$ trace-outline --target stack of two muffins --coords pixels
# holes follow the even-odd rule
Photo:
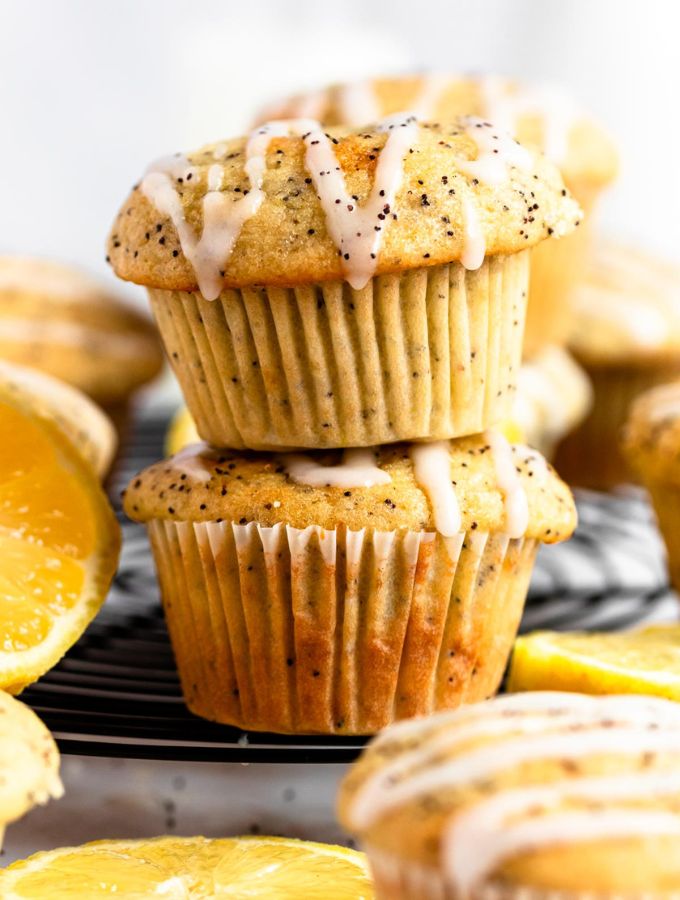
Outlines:
[[[252,729],[285,732],[372,733],[392,721],[484,698],[496,691],[516,632],[538,543],[565,540],[575,525],[571,493],[535,450],[511,446],[492,427],[507,419],[521,357],[530,249],[545,238],[568,234],[581,215],[554,166],[482,120],[467,117],[446,125],[420,123],[412,116],[396,116],[368,128],[324,130],[311,120],[261,125],[249,138],[228,141],[158,164],[132,192],[113,229],[109,255],[119,276],[147,286],[166,349],[205,445],[193,446],[139,474],[126,491],[126,511],[148,525],[172,641],[188,706],[203,717]]]

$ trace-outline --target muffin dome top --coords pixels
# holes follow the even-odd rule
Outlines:
[[[386,78],[331,86],[323,90],[295,96],[271,105],[261,114],[263,118],[315,117],[328,126],[345,125],[350,127],[404,110],[410,110],[425,119],[433,121],[448,121],[462,114],[475,114],[489,120],[511,133],[525,145],[537,148],[559,167],[568,186],[577,181],[595,187],[606,184],[615,177],[618,167],[618,156],[615,144],[603,128],[586,115],[569,95],[556,88],[543,85],[527,85],[496,76],[466,76],[439,73]]]
[[[38,258],[0,256],[0,357],[12,362],[33,367],[70,383],[101,402],[114,402],[159,373],[163,359],[159,337],[151,320],[122,299],[104,283],[77,268]]]
[[[575,527],[576,514],[571,493],[539,453],[522,446],[511,447],[498,433],[481,436],[433,444],[394,445],[345,451],[313,452],[302,454],[247,453],[212,450],[198,443],[147,469],[130,483],[125,498],[125,510],[131,518],[143,521],[160,518],[184,521],[223,521],[244,524],[255,522],[267,528],[281,522],[301,530],[313,525],[330,530],[342,525],[352,529],[438,531],[449,538],[463,531],[505,531],[515,538],[525,535],[550,543],[566,539]]]
[[[597,246],[586,276],[574,290],[573,299],[575,307],[574,328],[570,341],[571,350],[588,365],[641,365],[671,356],[675,357],[680,349],[680,268],[667,261],[630,247],[613,242],[602,242]]]
[[[212,300],[225,288],[264,284],[290,286],[345,278],[354,289],[361,289],[373,275],[461,260],[469,269],[479,268],[486,254],[511,254],[532,246],[550,236],[561,237],[580,222],[579,206],[568,196],[556,167],[540,156],[519,146],[511,137],[484,121],[470,116],[445,125],[416,122],[413,116],[403,115],[358,129],[324,129],[312,119],[271,122],[257,128],[249,137],[236,138],[153,164],[125,202],[112,229],[107,252],[118,276],[152,288],[200,292]]]
[[[634,469],[644,475],[680,486],[680,380],[672,383],[655,387],[639,396],[632,405],[623,436],[623,450]]]
[[[375,739],[350,771],[339,792],[340,822],[388,865],[391,856],[427,869],[443,870],[454,897],[468,897],[491,885],[602,896],[647,896],[649,891],[678,886],[680,759],[680,706],[669,701],[643,696],[597,697],[573,694],[533,693],[507,696],[391,726]]]
[[[60,797],[63,791],[59,775],[59,755],[53,739],[48,730],[30,708],[0,690],[0,831],[5,824],[15,820],[27,812],[37,803],[44,803],[51,797]]]

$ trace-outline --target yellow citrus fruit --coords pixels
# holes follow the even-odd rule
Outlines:
[[[520,423],[512,419],[508,419],[499,425],[499,429],[510,443],[521,443],[525,441],[526,437]]]
[[[631,632],[606,634],[602,633],[569,633],[537,632],[517,639],[512,657],[508,680],[508,691],[547,690],[581,692],[591,694],[647,694],[680,701],[680,625],[658,625]]]
[[[113,512],[92,470],[54,422],[36,412],[34,407],[18,395],[9,398],[0,393],[0,600],[0,688],[16,693],[50,669],[79,637],[103,603],[116,568],[120,546],[120,531]]]
[[[111,465],[117,445],[117,436],[114,426],[102,410],[88,397],[76,388],[44,373],[0,360],[0,399],[16,400],[31,409],[37,414],[53,421],[71,441],[101,479],[106,475]]]
[[[0,895],[6,900],[91,900],[113,896],[122,900],[162,897],[166,900],[187,900],[223,897],[281,900],[371,900],[374,896],[364,854],[336,846],[272,837],[245,837],[217,839],[161,837],[156,839],[132,841],[98,841],[75,848],[66,848],[40,853],[10,866],[0,873]]]
[[[190,413],[186,407],[180,407],[175,414],[170,424],[166,438],[165,449],[168,456],[172,456],[188,445],[196,443],[201,440],[197,432],[194,421]]]

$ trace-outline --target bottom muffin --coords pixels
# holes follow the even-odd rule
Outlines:
[[[392,721],[488,697],[497,691],[518,626],[538,543],[565,540],[575,528],[575,511],[570,491],[536,451],[510,445],[498,433],[455,441],[298,455],[217,451],[198,444],[146,470],[131,482],[124,501],[128,515],[147,524],[157,568],[167,621],[187,704],[192,711],[207,718],[257,731],[371,734]]]
[[[339,799],[339,820],[366,850],[375,880],[377,897],[392,900],[595,900],[668,900],[680,891],[680,706],[667,700],[640,696],[594,697],[571,693],[531,692],[497,699],[391,727],[370,744],[342,782]]]

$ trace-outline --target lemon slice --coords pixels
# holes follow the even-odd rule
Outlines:
[[[283,838],[264,837],[215,839],[162,837],[150,840],[128,841],[102,841],[40,853],[10,866],[0,874],[0,895],[6,900],[69,900],[115,896],[121,900],[157,897],[173,900],[222,897],[243,898],[269,898],[277,900],[368,900],[374,895],[364,854],[340,847]]]
[[[196,429],[195,423],[189,411],[186,407],[180,407],[175,414],[170,424],[166,437],[165,446],[165,450],[168,456],[174,455],[187,446],[201,441]]]
[[[632,632],[607,634],[599,633],[569,633],[537,632],[518,639],[515,645],[508,678],[508,691],[548,690],[579,692],[591,694],[619,694],[628,693],[653,695],[680,701],[680,625],[659,625]]]
[[[38,414],[23,398],[0,396],[0,605],[0,688],[17,693],[53,666],[77,639],[100,608],[115,572],[120,546],[120,531],[112,510],[89,465],[54,423]]]
[[[44,373],[0,360],[0,399],[16,400],[31,409],[37,414],[54,422],[72,442],[101,479],[108,473],[117,447],[117,435],[113,424],[101,409],[87,396],[72,386]]]

